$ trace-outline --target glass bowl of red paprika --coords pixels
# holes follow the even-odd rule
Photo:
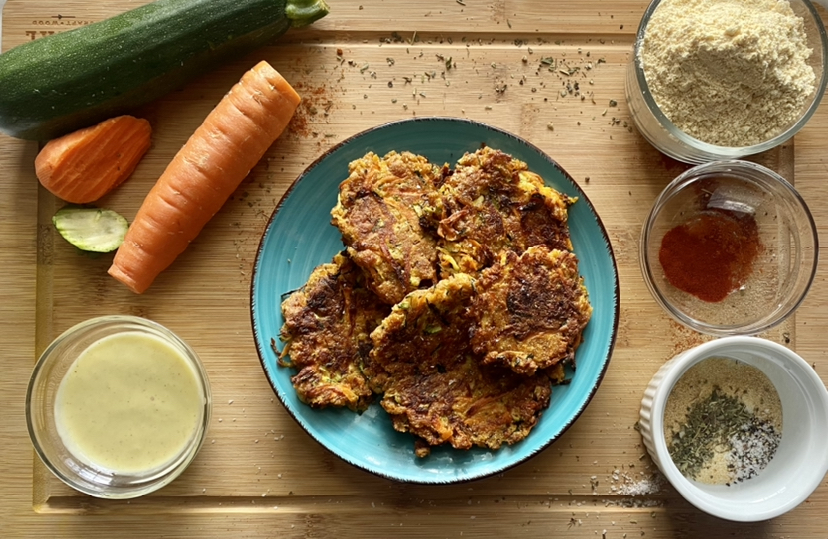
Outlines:
[[[694,167],[675,178],[658,196],[643,227],[640,246],[640,263],[644,280],[656,301],[677,321],[699,332],[714,335],[747,335],[761,333],[784,321],[803,301],[814,279],[818,256],[818,238],[814,220],[804,200],[790,183],[772,170],[748,161],[729,160],[712,162]]]

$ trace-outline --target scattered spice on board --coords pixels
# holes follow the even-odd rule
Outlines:
[[[703,483],[728,485],[747,480],[761,472],[773,458],[779,444],[782,432],[782,409],[779,397],[772,383],[764,373],[754,367],[730,358],[716,357],[704,360],[687,371],[678,381],[672,390],[666,405],[664,419],[664,433],[670,455],[679,470],[687,477]]]
[[[323,138],[321,131],[323,122],[327,124],[330,113],[335,105],[332,95],[332,90],[326,85],[312,85],[302,81],[294,83],[295,88],[302,93],[303,99],[290,122],[288,131],[295,137],[317,139],[317,144],[321,150],[323,144],[329,144],[329,142],[324,142],[324,138],[332,138],[325,134]]]
[[[668,231],[663,237],[659,252],[659,261],[668,281],[675,287],[708,302],[720,302],[733,292],[745,285],[753,270],[754,261],[763,249],[757,224],[752,214],[715,208],[704,211]]]

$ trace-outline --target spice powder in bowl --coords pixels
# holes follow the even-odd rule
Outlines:
[[[693,366],[679,379],[668,397],[664,414],[664,434],[670,456],[677,467],[686,477],[703,483],[729,485],[752,478],[762,471],[774,457],[782,435],[782,411],[780,399],[770,379],[758,369],[730,358],[711,357]]]
[[[669,230],[663,237],[659,251],[659,261],[669,282],[677,288],[707,302],[719,302],[725,300],[729,294],[744,287],[753,272],[754,262],[763,249],[756,220],[752,212],[741,212],[726,208],[713,207],[703,212]]]
[[[796,309],[807,293],[815,275],[818,253],[818,242],[815,224],[805,202],[790,183],[771,170],[749,161],[730,160],[713,162],[691,168],[673,180],[658,196],[642,230],[640,250],[640,261],[643,278],[654,298],[674,319],[699,332],[716,335],[758,334],[780,323]]]

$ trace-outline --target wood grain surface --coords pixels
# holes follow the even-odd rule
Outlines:
[[[293,30],[275,43],[203,75],[180,90],[135,112],[153,123],[153,145],[131,179],[99,203],[132,218],[147,191],[180,146],[232,84],[259,59],[269,60],[306,98],[292,124],[198,238],[148,292],[137,297],[105,274],[112,256],[82,256],[54,233],[50,218],[62,203],[37,185],[33,165],[37,144],[0,137],[0,353],[0,464],[0,537],[471,537],[586,537],[627,538],[823,537],[828,493],[825,483],[797,509],[770,521],[745,525],[721,521],[694,509],[661,480],[635,429],[641,395],[652,374],[671,356],[706,339],[672,322],[653,301],[642,280],[637,262],[639,230],[655,197],[668,182],[687,167],[657,153],[634,129],[624,102],[623,76],[645,1],[439,0],[331,0],[331,14],[308,29]],[[454,116],[490,123],[529,139],[560,163],[580,183],[607,227],[617,257],[621,284],[619,339],[605,380],[584,414],[564,436],[532,460],[495,477],[459,485],[431,487],[392,483],[351,467],[314,442],[284,410],[263,375],[252,339],[249,310],[250,275],[260,236],[279,199],[302,170],[333,145],[373,125],[414,116]],[[199,352],[210,376],[215,404],[207,441],[193,465],[171,485],[152,495],[132,501],[105,501],[81,495],[54,479],[34,455],[25,424],[25,391],[34,361],[53,337],[77,322],[101,314],[134,314],[156,320],[179,334]],[[756,158],[794,181],[813,212],[820,231],[828,230],[828,187],[825,158],[828,141],[828,105],[823,105],[792,143]],[[143,1],[8,0],[3,12],[2,49],[128,10]],[[814,287],[795,317],[765,336],[794,347],[826,381],[828,353],[826,269],[820,268]],[[551,56],[578,72],[549,71],[539,60]]]

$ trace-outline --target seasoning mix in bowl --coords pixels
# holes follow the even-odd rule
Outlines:
[[[82,492],[102,498],[131,498],[157,490],[182,473],[194,458],[202,444],[210,414],[210,387],[200,359],[189,346],[166,328],[143,318],[128,316],[105,316],[82,322],[63,333],[44,351],[34,369],[28,390],[26,411],[29,431],[35,450],[47,467],[63,482]]]
[[[806,124],[818,106],[826,86],[825,64],[828,59],[828,41],[821,19],[810,2],[802,0],[654,0],[645,12],[638,31],[633,58],[628,67],[626,93],[634,122],[644,137],[658,149],[674,158],[691,163],[737,158],[762,152],[785,142]]]
[[[656,300],[673,318],[695,330],[714,335],[753,334],[762,332],[780,323],[795,310],[807,294],[815,274],[818,255],[818,239],[815,224],[807,205],[789,182],[771,170],[751,162],[734,160],[708,163],[690,169],[673,180],[657,198],[642,230],[640,249],[640,265],[645,282]]]
[[[672,486],[693,505],[715,516],[736,521],[760,521],[783,514],[803,501],[819,486],[828,470],[828,454],[823,447],[828,430],[828,392],[819,377],[805,360],[782,345],[758,337],[732,336],[711,341],[677,355],[658,370],[645,391],[640,410],[640,431],[649,454]]]
[[[689,368],[674,385],[665,405],[664,418],[664,435],[671,459],[684,476],[702,483],[728,485],[753,478],[768,465],[775,455],[782,433],[782,408],[778,393],[769,378],[757,368],[733,359],[722,357],[710,357]]]

